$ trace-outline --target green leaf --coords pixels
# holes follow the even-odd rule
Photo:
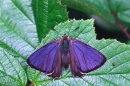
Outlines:
[[[83,12],[89,14],[93,14],[105,19],[106,20],[110,22],[114,23],[115,20],[114,19],[111,14],[111,10],[110,10],[108,1],[106,0],[70,0],[72,1],[68,0],[60,0],[63,2],[61,3],[67,5],[67,7],[75,9]]]
[[[51,86],[67,86],[89,86],[89,85],[96,86],[123,86],[124,84],[127,86],[129,86],[130,84],[130,62],[130,54],[129,56],[130,50],[130,46],[126,45],[115,40],[109,40],[111,39],[104,40],[106,39],[98,40],[97,41],[96,36],[93,25],[94,20],[92,19],[84,21],[85,20],[75,20],[67,21],[58,25],[54,28],[57,31],[50,31],[47,36],[43,39],[41,44],[38,46],[40,47],[51,41],[56,39],[60,39],[62,36],[62,35],[66,33],[70,38],[74,38],[78,39],[95,48],[101,52],[106,56],[107,60],[105,64],[100,68],[94,71],[89,73],[85,76],[81,78],[72,77],[70,70],[63,70],[63,73],[61,78],[54,80],[53,80],[46,75],[35,70],[30,68],[28,68],[27,73],[28,76],[30,81],[31,81],[37,86],[44,86],[42,85]]]
[[[61,22],[63,22],[68,19],[67,16],[66,8],[62,6],[61,5],[59,0],[32,0],[32,4],[34,13],[35,21],[37,29],[37,31],[38,37],[40,42],[41,40],[41,39],[45,37],[45,36],[49,31],[51,28],[52,30],[54,26]]]
[[[130,5],[129,7],[130,0],[110,0],[110,5],[112,12],[115,12],[120,20],[130,23],[130,18],[129,20],[130,16]]]
[[[14,56],[19,58],[23,60],[25,63],[26,57],[27,57],[33,52],[38,43],[37,33],[36,32],[36,28],[34,22],[33,16],[31,8],[31,1],[29,0],[4,0],[0,1],[0,33],[0,47],[4,48],[7,51]]]
[[[3,86],[26,86],[27,80],[26,73],[25,72],[17,60],[3,49],[1,47],[0,49],[0,85]]]

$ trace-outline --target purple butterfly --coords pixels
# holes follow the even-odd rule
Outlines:
[[[81,77],[87,73],[96,69],[102,66],[106,61],[106,59],[104,55],[97,50],[86,44],[78,40],[74,39],[69,39],[67,35],[65,33],[63,37],[62,35],[62,39],[58,40],[55,40],[47,44],[39,49],[30,56],[27,60],[28,65],[33,68],[38,70],[48,75],[49,77],[56,78],[60,77],[62,74],[62,67],[66,68],[70,67],[71,72],[73,76],[76,76]]]

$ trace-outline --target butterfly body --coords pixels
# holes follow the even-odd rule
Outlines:
[[[76,76],[81,77],[85,75],[85,74],[94,70],[102,66],[106,61],[106,59],[104,55],[97,50],[86,44],[78,40],[74,39],[69,39],[69,38],[65,33],[62,37],[62,39],[56,40],[53,41],[47,44],[39,49],[30,56],[27,60],[28,65],[33,68],[38,70],[44,73],[53,78],[56,78],[61,76],[62,74],[62,67],[67,68],[69,67],[73,76]]]

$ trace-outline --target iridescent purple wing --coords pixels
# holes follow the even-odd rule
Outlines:
[[[76,40],[72,39],[71,42],[70,49],[71,57],[70,68],[73,75],[74,76],[76,76],[81,77],[87,73],[96,69],[102,66],[106,61],[106,59],[104,55],[97,50],[86,44],[78,40]]]
[[[62,72],[61,61],[59,49],[59,44],[60,40],[56,40],[54,41],[53,41],[47,44],[33,53],[27,60],[27,62],[29,66],[42,72],[53,78],[60,77]]]

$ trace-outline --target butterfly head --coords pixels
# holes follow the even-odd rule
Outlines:
[[[68,35],[64,34],[62,37],[63,42],[65,40],[69,40],[69,39]]]

